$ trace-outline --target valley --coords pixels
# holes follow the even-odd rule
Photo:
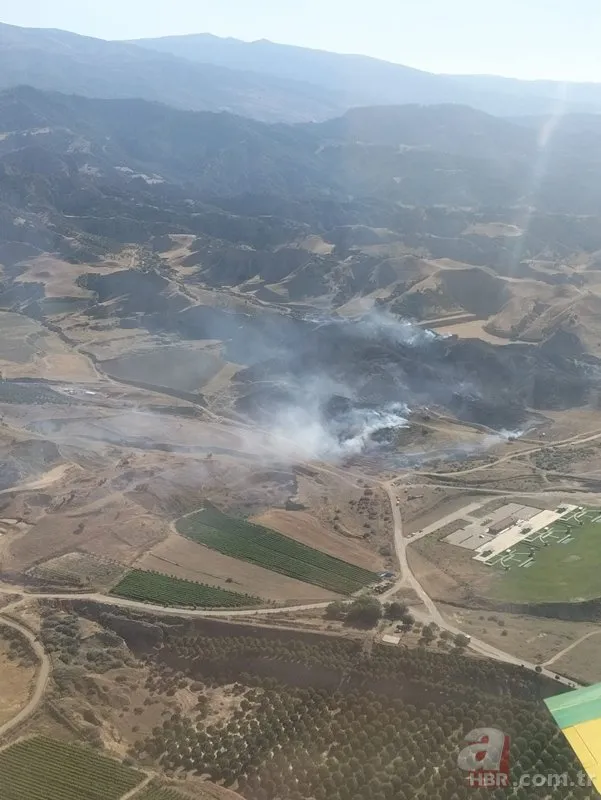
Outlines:
[[[598,658],[601,587],[598,582],[601,485],[601,199],[596,116],[586,113],[559,118],[539,175],[545,118],[497,117],[460,104],[348,107],[329,91],[306,88],[303,108],[290,93],[284,122],[268,109],[296,78],[249,74],[244,90],[215,64],[213,92],[185,93],[211,66],[142,45],[114,43],[114,57],[135,83],[163,65],[165,82],[139,84],[144,98],[12,85],[0,91],[0,665],[9,689],[0,695],[0,777],[18,800],[38,799],[43,784],[54,798],[113,797],[117,800],[307,800],[464,797],[465,783],[453,760],[464,736],[479,725],[496,724],[514,736],[517,764],[542,770],[553,759],[573,775],[578,762],[542,707],[545,697],[601,680]],[[83,75],[97,63],[83,43],[65,33],[55,44],[67,60],[79,54]],[[177,75],[186,80],[170,107],[161,103]],[[236,116],[260,90],[253,115]],[[13,31],[10,40],[19,51],[25,39]],[[34,50],[47,52],[43,31]],[[228,86],[232,107],[219,105]]]

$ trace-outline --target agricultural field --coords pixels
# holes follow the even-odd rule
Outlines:
[[[334,600],[339,596],[320,587],[297,580],[201,546],[194,541],[176,533],[172,533],[135,562],[135,568],[164,573],[186,580],[206,584],[242,594],[258,595],[266,601],[291,605],[302,605],[308,603]],[[117,575],[110,585],[114,585],[119,580]]]
[[[114,584],[124,571],[123,567],[117,563],[107,561],[88,553],[74,551],[34,566],[28,573],[38,579],[53,584],[59,584],[80,587],[96,587],[100,588]]]
[[[342,594],[351,594],[379,579],[375,573],[351,564],[304,545],[265,527],[231,517],[208,505],[202,509],[177,521],[176,527],[181,534],[219,552]]]
[[[246,800],[264,800],[274,798],[314,798],[318,800],[439,798],[484,798],[485,793],[467,788],[465,776],[456,764],[467,732],[494,721],[512,740],[512,777],[535,772],[565,771],[572,778],[580,767],[568,743],[544,707],[541,698],[558,690],[535,676],[510,665],[441,652],[374,645],[369,660],[362,657],[363,641],[315,636],[310,643],[288,632],[278,639],[245,633],[236,637],[236,625],[229,637],[218,627],[215,635],[190,636],[190,628],[167,638],[165,645],[170,661],[200,684],[226,687],[233,701],[228,714],[199,723],[196,714],[166,715],[150,734],[136,739],[135,755],[168,772],[208,775],[211,781],[233,788]],[[557,795],[564,800],[593,800],[593,788]],[[292,677],[272,687],[270,678],[274,661],[284,668],[281,674]],[[546,790],[515,794],[518,800],[550,797]],[[294,684],[299,664],[303,664],[304,680],[302,688]],[[324,674],[332,675],[327,689],[323,685]]]
[[[491,596],[496,599],[519,602],[573,602],[601,597],[601,515],[598,509],[584,509],[572,513],[526,539],[500,556],[494,568],[507,570],[496,574],[491,588]]]
[[[135,796],[135,800],[186,800],[184,796],[174,790],[156,785],[151,784],[140,793]]]
[[[23,740],[0,752],[0,789],[2,800],[74,800],[117,800],[141,783],[143,775],[110,758],[105,757],[86,747],[62,742],[47,737],[42,736]]]
[[[138,570],[132,570],[111,590],[111,594],[129,599],[168,606],[179,606],[217,608],[236,608],[260,605],[262,601],[258,597],[232,592],[204,584],[172,577],[161,573]]]

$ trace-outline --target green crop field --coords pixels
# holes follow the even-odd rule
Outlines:
[[[532,535],[525,541],[503,554],[495,565],[504,564],[509,566],[509,570],[496,574],[491,589],[491,596],[496,599],[518,602],[571,602],[601,597],[601,518],[599,510],[587,509],[580,512],[572,513],[544,529]]]
[[[65,743],[43,736],[18,742],[0,753],[0,799],[8,800],[117,800],[143,781],[143,775],[110,758],[104,757],[93,750],[80,745]]]
[[[260,566],[296,579],[344,594],[352,594],[366,585],[378,581],[378,576],[374,573],[331,556],[296,541],[268,528],[228,516],[210,505],[178,521],[177,530],[183,535],[216,551]]]
[[[174,790],[156,785],[151,785],[147,787],[140,793],[135,795],[135,800],[187,800],[182,795]]]
[[[260,598],[233,592],[191,581],[180,579],[161,573],[133,569],[127,573],[121,581],[111,590],[111,594],[130,599],[167,606],[181,606],[215,608],[236,608],[260,605]]]

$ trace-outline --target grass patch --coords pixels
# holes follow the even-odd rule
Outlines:
[[[236,608],[260,605],[262,602],[260,598],[225,590],[200,583],[177,578],[157,572],[138,570],[132,570],[111,590],[111,594],[129,599],[166,606],[220,608]]]
[[[494,599],[518,602],[571,602],[601,597],[601,524],[591,521],[589,517],[581,526],[569,519],[570,540],[563,543],[552,541],[545,548],[536,537],[533,560],[528,567],[512,566],[510,570],[495,576],[490,593]],[[568,527],[563,520],[545,529],[554,533],[567,535]],[[530,551],[531,542],[527,541],[512,550],[524,551],[526,561]],[[596,511],[590,515],[598,516]]]
[[[142,781],[143,775],[110,758],[105,757],[86,747],[57,741],[48,737],[41,736],[19,742],[0,753],[0,797],[5,800],[84,800],[118,800]]]
[[[374,573],[331,556],[294,540],[268,528],[228,516],[212,506],[208,505],[199,511],[178,521],[175,526],[181,534],[216,551],[314,585],[343,594],[352,594],[368,584],[376,582],[379,577]]]

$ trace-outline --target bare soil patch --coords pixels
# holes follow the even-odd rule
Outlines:
[[[37,322],[18,314],[10,312],[0,312],[0,369],[4,378],[17,378],[21,377],[88,382],[96,379],[96,373],[90,361],[84,356],[69,349],[57,335],[47,330]]]
[[[251,521],[278,531],[289,537],[336,557],[368,569],[377,570],[382,564],[382,559],[361,544],[334,532],[323,525],[311,513],[304,511],[286,511],[275,509],[252,518]]]
[[[0,636],[0,725],[10,720],[26,705],[33,687],[37,667],[23,664],[21,660],[10,657],[10,649],[6,640]]]
[[[440,604],[438,607],[443,616],[466,633],[527,661],[542,664],[585,634],[594,630],[596,626],[588,623],[577,623],[545,618],[468,609]],[[560,662],[556,662],[548,667],[562,673]],[[597,673],[601,679],[601,667],[597,667]],[[597,652],[601,655],[601,649]]]
[[[503,338],[488,332],[485,328],[488,322],[488,318],[481,320],[476,320],[455,324],[437,325],[437,332],[443,335],[455,335],[461,338],[476,338],[497,346],[504,346],[514,343],[508,338]]]
[[[601,680],[601,635],[595,635],[582,642],[560,659],[555,662],[550,668],[574,678],[576,680],[591,683],[595,683]]]
[[[338,596],[324,589],[304,583],[216,552],[176,534],[172,534],[167,539],[156,546],[136,563],[137,568],[160,571],[176,577],[199,582],[229,590],[261,597],[269,601],[302,604],[333,599]]]

